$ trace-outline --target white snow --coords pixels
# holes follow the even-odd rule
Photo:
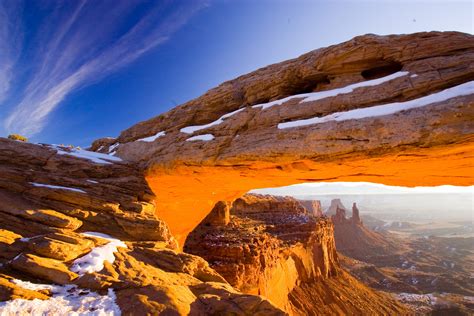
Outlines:
[[[72,315],[79,316],[94,315],[98,316],[113,315],[121,315],[121,311],[119,307],[115,302],[116,296],[112,288],[109,289],[107,295],[99,295],[98,293],[85,289],[81,289],[74,285],[57,285],[39,284],[18,280],[12,282],[23,288],[33,290],[48,290],[53,294],[48,300],[33,299],[35,300],[17,299],[4,302],[0,302],[0,315]]]
[[[158,138],[164,136],[165,134],[164,130],[157,133],[157,134],[147,137],[136,140],[136,141],[147,142],[152,142]]]
[[[95,184],[99,183],[97,182],[99,181],[92,180],[87,180],[85,181]]]
[[[36,183],[35,182],[31,182],[29,183],[36,187],[45,187],[55,189],[59,189],[72,191],[82,193],[88,193],[85,191],[80,189],[67,187],[61,186],[52,185]]]
[[[251,107],[256,108],[260,107],[264,110],[271,107],[275,105],[280,105],[292,99],[297,98],[304,98],[299,103],[321,100],[329,97],[333,97],[342,94],[347,94],[352,92],[356,89],[362,87],[375,86],[394,79],[406,75],[410,73],[405,71],[401,71],[390,75],[380,78],[361,82],[349,85],[345,87],[329,90],[302,94],[294,95],[278,100],[273,101],[266,103],[258,104]]]
[[[425,106],[430,104],[447,100],[459,96],[474,94],[474,80],[466,83],[423,97],[409,101],[392,103],[365,108],[361,108],[343,112],[338,112],[325,116],[282,123],[278,124],[278,129],[282,129],[323,123],[333,121],[342,121],[354,119],[359,119],[371,117],[375,117],[393,114],[402,111]]]
[[[417,74],[413,74],[409,77],[414,78],[418,77],[418,75]]]
[[[180,132],[184,133],[191,134],[197,131],[208,128],[213,126],[218,125],[224,122],[224,119],[228,118],[244,110],[246,108],[244,107],[229,113],[225,114],[215,121],[208,124],[195,126],[190,126],[180,129]]]
[[[191,137],[187,139],[185,140],[187,141],[209,141],[214,139],[214,136],[211,134],[202,134],[204,135],[199,135]]]
[[[394,296],[398,297],[397,298],[403,302],[417,302],[429,304],[434,305],[436,304],[437,298],[432,294],[422,294],[404,293],[400,293]]]
[[[108,149],[109,154],[114,151],[114,150],[118,145],[119,147],[119,143],[115,143],[113,144],[110,146],[109,147],[109,151]]]
[[[105,239],[110,242],[106,244],[95,248],[85,255],[75,260],[71,266],[70,270],[81,275],[101,271],[104,267],[104,261],[109,261],[107,262],[112,263],[116,260],[114,254],[117,250],[117,247],[122,247],[127,248],[125,243],[108,235],[99,233],[91,232],[86,232],[82,235],[101,238]]]
[[[74,156],[75,157],[87,159],[95,163],[102,164],[110,164],[115,161],[122,161],[122,159],[105,154],[74,148],[68,149],[71,151],[68,151],[56,145],[52,145],[50,146],[57,150],[57,154],[64,155]]]

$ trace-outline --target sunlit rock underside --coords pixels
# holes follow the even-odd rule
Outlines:
[[[347,42],[310,52],[295,59],[268,66],[224,83],[201,96],[152,119],[139,123],[124,131],[115,139],[102,139],[95,142],[92,149],[104,152],[112,151],[122,158],[138,162],[147,172],[147,181],[159,199],[157,203],[158,216],[165,220],[181,244],[186,236],[204,217],[218,200],[233,200],[251,189],[314,181],[365,181],[404,186],[437,185],[473,185],[474,57],[474,36],[455,32],[431,32],[406,35],[379,36],[373,35],[359,36]]]

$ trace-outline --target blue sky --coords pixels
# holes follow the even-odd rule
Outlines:
[[[1,0],[0,5],[0,137],[14,132],[24,134],[36,142],[73,144],[85,147],[98,137],[118,135],[120,131],[136,123],[164,112],[175,106],[198,96],[224,81],[272,63],[296,57],[310,50],[340,42],[365,33],[388,34],[436,30],[452,30],[473,33],[473,1],[332,1],[272,0],[210,1],[92,0],[88,1],[14,0]]]

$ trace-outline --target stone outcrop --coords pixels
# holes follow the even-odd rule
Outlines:
[[[276,305],[292,315],[325,314],[350,314],[367,312],[388,313],[396,313],[405,310],[401,306],[384,294],[375,293],[356,281],[339,266],[334,240],[333,224],[327,218],[315,216],[309,211],[299,205],[297,200],[290,197],[279,197],[248,194],[234,201],[230,210],[231,219],[227,225],[212,225],[204,221],[189,235],[185,245],[185,251],[201,256],[234,287],[245,293],[263,295]]]
[[[284,315],[282,311],[260,296],[243,294],[233,288],[201,258],[177,251],[177,245],[164,222],[156,217],[154,205],[155,197],[138,168],[115,157],[69,148],[24,143],[0,138],[0,314],[2,314],[2,302],[20,298],[48,300],[54,294],[37,288],[33,290],[23,285],[22,281],[31,281],[37,284],[58,284],[68,286],[77,285],[87,293],[92,290],[103,294],[113,289],[119,307],[124,314],[151,314],[160,313],[178,315],[217,315],[225,312],[240,315]],[[104,268],[83,274],[74,269],[74,261],[109,243],[107,239],[82,233],[90,231],[104,233],[124,241],[128,248],[118,248],[112,264],[104,260]]]
[[[363,224],[360,218],[360,215],[359,210],[355,202],[354,201],[352,208],[352,215],[351,219],[353,223],[361,225]]]
[[[474,182],[472,170],[474,152],[473,139],[474,99],[472,92],[474,73],[474,36],[455,32],[431,32],[405,35],[378,36],[371,34],[357,37],[349,41],[313,51],[291,60],[268,66],[224,83],[201,96],[154,118],[137,124],[124,131],[114,140],[109,139],[96,141],[91,149],[103,152],[113,151],[122,158],[137,162],[147,170],[147,180],[152,190],[161,197],[157,204],[158,215],[168,224],[172,232],[181,244],[189,233],[210,211],[217,201],[232,201],[252,189],[315,181],[364,181],[406,186],[451,184],[456,185],[470,185]]]
[[[341,199],[337,198],[336,199],[332,199],[329,207],[324,214],[329,217],[330,217],[337,214],[338,213],[338,209],[342,214],[342,210],[345,218],[347,211],[347,210],[345,206],[342,203]]]
[[[317,200],[298,200],[313,216],[318,217],[324,216],[323,215],[322,206],[321,207],[321,202]]]
[[[396,249],[395,245],[381,234],[366,228],[360,218],[359,210],[355,202],[353,204],[352,211],[352,215],[349,219],[346,214],[346,210],[339,207],[339,205],[336,206],[336,214],[331,216],[331,219],[334,224],[334,233],[337,250],[343,254],[352,258],[363,260],[369,260],[373,257],[392,252]]]
[[[224,313],[250,315],[283,315],[283,309],[290,313],[312,313],[316,303],[318,313],[403,313],[404,309],[383,295],[370,291],[339,268],[332,238],[332,224],[325,218],[316,219],[299,201],[280,198],[239,198],[251,189],[320,181],[368,181],[396,185],[472,185],[474,99],[473,95],[474,63],[474,37],[468,34],[431,32],[396,36],[365,35],[341,44],[313,51],[292,60],[269,66],[227,82],[168,112],[124,130],[119,137],[96,140],[89,151],[68,147],[26,143],[0,138],[0,296],[3,300],[23,297],[45,299],[55,294],[23,287],[14,280],[65,284],[101,293],[113,290],[123,313],[147,313],[217,315]],[[122,240],[127,247],[118,247],[113,264],[105,261],[101,270],[83,274],[72,271],[73,263],[108,241],[84,235],[88,231],[103,233]],[[213,229],[210,234],[188,238],[218,251],[201,254],[229,259],[222,265],[210,257],[212,268],[201,258],[180,251],[189,233],[204,220],[204,229]],[[256,294],[267,294],[279,307]],[[350,226],[359,231],[363,225],[351,222]],[[292,209],[290,218],[282,209]]]

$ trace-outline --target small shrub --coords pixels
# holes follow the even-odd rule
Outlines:
[[[7,136],[9,137],[7,138],[14,140],[25,142],[28,142],[28,138],[27,138],[24,136],[17,134],[11,134]]]

